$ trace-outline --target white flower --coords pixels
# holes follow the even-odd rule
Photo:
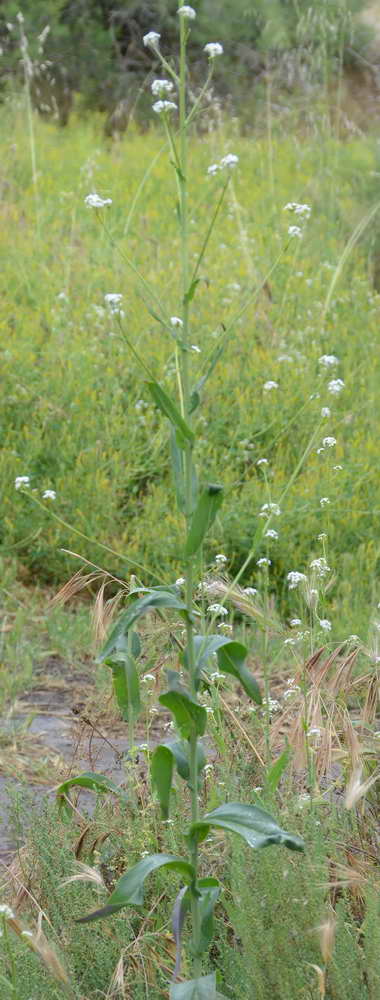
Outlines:
[[[269,529],[264,533],[264,537],[270,538],[274,540],[278,540],[279,536],[278,532],[274,529]]]
[[[148,673],[142,677],[142,683],[147,683],[153,681],[155,681],[155,677],[152,673]],[[140,749],[148,749],[147,745],[142,744],[141,746],[140,744]]]
[[[279,387],[277,382],[272,380],[269,380],[265,382],[263,387],[264,391],[270,391],[278,388]]]
[[[256,596],[258,592],[256,588],[252,587],[247,587],[242,591],[248,596]]]
[[[324,497],[320,499],[320,506],[323,507],[324,507],[330,504],[330,500],[328,497]]]
[[[298,618],[295,618],[290,620],[290,625],[291,627],[295,627],[300,625],[302,624],[302,620]]]
[[[339,378],[338,379],[334,379],[329,382],[327,387],[329,392],[334,395],[338,394],[344,389],[345,385],[344,381]]]
[[[104,199],[95,192],[86,196],[85,200],[85,204],[90,207],[98,209],[112,204],[112,199],[108,198]]]
[[[69,302],[69,299],[65,291],[61,291],[61,292],[57,294],[57,300],[60,301],[67,303]]]
[[[177,106],[174,102],[165,100],[159,100],[154,103],[152,107],[153,111],[158,114],[164,113],[172,110],[176,110]]]
[[[332,355],[325,355],[327,354],[323,355],[318,359],[320,364],[327,368],[332,367],[339,363],[339,359],[336,356]]]
[[[312,736],[316,736],[317,738],[321,736],[321,729],[318,727],[311,727],[307,732],[308,737]]]
[[[311,207],[306,204],[302,204],[294,202],[288,202],[284,207],[284,211],[289,211],[293,213],[306,219],[310,218],[311,211]]]
[[[327,619],[320,619],[319,622],[320,627],[325,631],[331,631],[332,627],[331,622]]]
[[[341,471],[343,470],[343,466],[338,464],[338,465],[333,466],[333,470],[336,471]]]
[[[315,559],[310,562],[310,568],[315,571],[316,574],[321,578],[325,577],[329,572],[331,572],[330,568],[327,563],[326,559],[324,557],[320,557]]]
[[[239,161],[239,157],[237,155],[230,153],[223,157],[220,162],[220,169],[227,168],[232,168],[236,166]]]
[[[185,585],[185,581],[186,582],[184,577],[180,577],[175,581],[175,585],[178,587],[181,587]]]
[[[119,312],[118,307],[123,298],[122,294],[118,293],[107,293],[104,297],[105,302],[112,312]]]
[[[317,540],[323,541],[327,540],[328,535],[324,532],[323,532],[319,534],[318,534],[317,538],[319,539]]]
[[[222,565],[226,563],[227,563],[227,558],[224,554],[220,553],[215,556],[215,561],[218,565]]]
[[[201,353],[201,349],[196,345],[191,345],[191,350],[196,353],[200,354]]]
[[[218,163],[214,163],[209,166],[207,170],[207,174],[210,175],[214,175],[220,170],[220,166]]]
[[[331,436],[329,436],[324,438],[322,443],[324,447],[331,448],[335,446],[337,442],[335,438]]]
[[[219,624],[218,623],[217,628],[225,634],[229,634],[232,633],[233,629],[232,625],[231,625],[227,623],[223,622]]]
[[[289,585],[289,589],[294,589],[302,582],[306,581],[306,577],[303,573],[296,571],[290,571],[287,575],[287,580]]]
[[[215,57],[223,54],[223,46],[219,43],[208,43],[204,46],[204,50],[211,60],[215,58]]]
[[[30,477],[28,476],[20,476],[15,478],[15,489],[18,490],[23,487],[25,488],[30,486]]]
[[[266,503],[262,506],[260,511],[259,516],[267,516],[270,514],[277,516],[281,516],[281,510],[278,504],[270,502],[272,503]]]
[[[1,904],[0,907],[0,915],[3,915],[5,918],[10,919],[14,919],[14,914],[12,910],[9,906],[5,904]]]
[[[143,37],[143,43],[145,47],[149,47],[154,49],[158,48],[160,39],[160,34],[154,31],[150,31],[145,35]]]
[[[270,566],[271,564],[271,560],[267,558],[263,557],[258,560],[257,559],[256,565],[259,567]]]
[[[207,612],[215,615],[221,617],[228,615],[228,610],[221,604],[216,603],[208,606],[207,608]]]
[[[151,87],[152,94],[159,97],[163,97],[173,92],[174,86],[172,82],[168,80],[164,79],[157,79],[152,82]]]
[[[293,225],[288,227],[288,234],[291,238],[292,237],[302,238],[303,233],[300,227]]]
[[[321,417],[324,418],[329,418],[331,414],[329,407],[322,407],[321,412]]]
[[[170,319],[170,323],[172,327],[177,328],[181,328],[183,327],[183,323],[182,319],[176,316],[172,316]]]
[[[277,357],[277,361],[280,362],[288,362],[292,363],[294,359],[290,355],[286,354],[282,354]]]
[[[56,498],[56,491],[49,489],[48,489],[44,491],[43,495],[43,499],[46,500],[46,499],[55,500]]]
[[[269,464],[268,460],[266,458],[262,458],[257,461],[257,466],[265,466]]]
[[[191,6],[187,5],[183,5],[178,9],[177,14],[189,19],[190,20],[194,20],[196,17],[196,12]]]

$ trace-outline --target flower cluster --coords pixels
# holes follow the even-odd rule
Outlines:
[[[219,162],[214,163],[209,166],[207,171],[208,175],[212,176],[222,170],[227,169],[232,169],[239,163],[239,158],[236,154],[230,153],[224,156]]]
[[[196,17],[196,11],[191,6],[187,5],[183,5],[177,11],[178,15],[182,16],[190,20],[194,20]]]
[[[204,46],[204,50],[208,56],[210,60],[214,58],[223,54],[223,47],[220,43],[214,42],[216,43],[208,43]]]
[[[284,207],[284,211],[290,212],[297,217],[297,221],[301,224],[297,225],[290,225],[288,228],[288,235],[291,237],[302,238],[303,234],[303,230],[301,227],[302,223],[306,223],[311,214],[311,208],[309,205],[295,202],[289,202]]]
[[[166,100],[158,100],[153,104],[152,108],[154,112],[158,114],[167,113],[167,112],[177,110],[177,106],[175,102]]]
[[[296,571],[291,571],[287,574],[287,578],[289,589],[294,589],[300,584],[307,581],[306,575],[300,572]]]
[[[260,511],[259,516],[269,516],[270,513],[276,516],[280,516],[281,510],[278,504],[271,502],[270,503],[266,503],[262,506]]]
[[[94,192],[86,196],[84,200],[86,205],[93,208],[99,209],[112,204],[112,199],[108,198],[104,199],[96,193]]]
[[[166,79],[155,79],[151,85],[151,89],[153,96],[162,98],[167,96],[172,92],[174,88],[174,84],[170,81]]]
[[[334,379],[329,382],[327,387],[329,392],[334,395],[337,395],[344,389],[345,385],[344,381],[339,378],[338,379]]]

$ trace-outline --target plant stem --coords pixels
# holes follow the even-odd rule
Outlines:
[[[179,85],[179,109],[180,127],[179,146],[180,168],[178,173],[179,195],[179,210],[181,237],[181,273],[182,295],[182,344],[179,359],[180,379],[182,387],[181,395],[185,418],[190,424],[191,418],[189,411],[190,392],[188,347],[189,341],[189,302],[187,296],[189,288],[188,208],[187,181],[187,133],[186,110],[186,48],[187,30],[185,17],[180,16],[180,62]],[[193,561],[190,555],[186,560],[185,570],[186,588],[186,601],[189,618],[186,628],[190,685],[192,694],[196,696],[196,685],[194,639],[192,619],[193,599]],[[199,817],[197,759],[197,734],[193,733],[189,742],[190,760],[191,814],[193,823],[198,821]],[[195,979],[201,974],[201,961],[199,957],[200,921],[199,905],[197,895],[191,895],[193,971]],[[185,513],[187,533],[190,529],[192,510],[193,457],[192,446],[188,442],[185,452]],[[196,888],[198,869],[198,846],[194,845],[191,851],[191,862],[195,871],[194,886]]]

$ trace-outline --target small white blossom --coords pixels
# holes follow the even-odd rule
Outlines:
[[[29,930],[24,930],[21,932],[21,936],[30,937],[28,938],[33,938],[33,932]]]
[[[290,571],[287,575],[287,580],[289,585],[289,589],[294,589],[301,583],[306,581],[306,575],[300,572],[296,571]]]
[[[319,541],[323,541],[327,540],[328,535],[324,532],[323,532],[319,534],[318,535],[317,537]]]
[[[121,310],[118,308],[123,298],[122,294],[118,293],[107,293],[104,297],[106,304],[109,308],[112,313],[117,313]]]
[[[2,915],[7,919],[14,919],[14,914],[12,910],[9,906],[5,904],[1,904],[0,907],[0,915]]]
[[[263,388],[265,392],[270,391],[278,388],[279,387],[277,382],[272,380],[269,380],[265,382]]]
[[[186,582],[184,577],[180,577],[175,581],[175,585],[178,587],[181,587],[185,585],[185,581]]]
[[[338,465],[333,466],[333,470],[336,471],[341,471],[343,470],[343,466],[338,464]]]
[[[269,696],[267,702],[264,698],[261,705],[264,707],[268,707],[270,713],[272,713],[280,710],[281,706],[278,700],[274,699]]]
[[[269,463],[267,459],[265,458],[261,458],[256,462],[257,466],[267,466]]]
[[[315,559],[310,562],[310,567],[320,578],[324,578],[331,571],[329,565],[324,557],[320,557]]]
[[[146,673],[142,679],[142,683],[154,682],[155,680],[155,676],[150,673]],[[139,749],[148,749],[148,745],[141,744]]]
[[[28,476],[20,476],[15,478],[15,489],[18,490],[23,487],[25,488],[30,486],[30,477]]]
[[[302,620],[298,618],[294,618],[290,620],[290,626],[292,627],[296,627],[302,624]]]
[[[158,100],[153,104],[152,108],[155,113],[159,114],[168,112],[177,109],[175,102],[164,100]]]
[[[153,95],[159,97],[164,97],[168,95],[172,92],[174,88],[174,84],[170,81],[165,79],[155,79],[151,85],[151,90]]]
[[[307,734],[309,737],[312,736],[316,736],[317,738],[321,736],[321,729],[318,727],[310,727],[312,728],[308,729]]]
[[[204,46],[204,50],[211,60],[215,58],[215,57],[223,54],[223,46],[219,43],[208,43]]]
[[[220,166],[218,163],[214,163],[209,166],[207,170],[207,174],[212,176],[216,174],[220,170]]]
[[[276,516],[281,516],[281,510],[278,504],[272,502],[266,503],[262,506],[259,515],[260,516],[268,517],[270,513]]]
[[[57,300],[62,302],[67,303],[69,302],[69,299],[65,291],[61,291],[61,292],[57,294]]]
[[[287,362],[292,363],[294,359],[290,355],[286,354],[282,354],[277,357],[277,361],[280,362]]]
[[[270,538],[274,540],[278,540],[279,536],[278,532],[274,529],[269,529],[264,533],[264,537]]]
[[[201,349],[196,345],[191,345],[191,350],[196,353],[199,354],[201,353]]]
[[[183,323],[182,319],[176,316],[172,316],[170,319],[170,323],[172,327],[177,328],[181,328],[183,327]]]
[[[108,198],[104,199],[95,192],[91,193],[85,197],[85,204],[90,207],[98,209],[112,204],[112,199]]]
[[[228,615],[228,610],[223,605],[216,603],[207,606],[207,612],[216,616],[223,617]]]
[[[143,37],[143,43],[145,47],[149,47],[154,49],[158,48],[160,39],[160,34],[154,31],[150,31],[145,35]]]
[[[252,587],[246,587],[243,592],[248,596],[256,596],[258,592],[256,588]]]
[[[220,164],[220,169],[227,168],[232,168],[237,165],[239,161],[239,157],[235,154],[230,153],[226,155],[221,159]]]
[[[331,622],[327,619],[319,619],[319,624],[323,631],[331,631],[332,627]]]
[[[306,219],[310,218],[311,211],[311,207],[306,204],[302,204],[294,202],[288,202],[284,207],[284,211],[289,211],[297,215]]]
[[[321,356],[318,360],[321,365],[327,368],[332,367],[338,364],[339,360],[336,356],[332,355],[326,355],[326,354]]]
[[[48,489],[44,491],[43,495],[43,499],[45,500],[49,499],[50,500],[55,500],[56,498],[56,491],[49,489]]]
[[[257,559],[256,565],[259,567],[270,566],[271,564],[271,560],[265,557],[263,557],[258,560]]]
[[[220,566],[226,563],[227,563],[227,557],[222,553],[220,553],[215,556],[215,562]]]
[[[328,436],[323,439],[323,446],[327,448],[331,448],[335,446],[337,442],[336,441],[335,437],[329,436]]]
[[[183,5],[178,9],[177,14],[189,19],[190,20],[194,20],[196,17],[196,11],[191,6],[187,5]]]
[[[321,417],[324,418],[328,418],[331,416],[331,412],[329,408],[330,407],[322,407],[321,412]]]
[[[288,234],[291,238],[292,237],[302,238],[303,233],[300,227],[293,225],[288,227]]]
[[[231,634],[233,631],[233,626],[227,623],[223,622],[219,624],[218,623],[217,627],[219,630],[225,634]]]
[[[330,504],[331,501],[330,500],[328,497],[324,497],[320,499],[320,506],[323,507],[324,507]]]
[[[334,395],[337,395],[344,389],[345,385],[344,381],[339,378],[338,379],[334,379],[329,382],[327,387],[329,392]]]

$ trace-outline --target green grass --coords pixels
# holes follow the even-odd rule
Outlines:
[[[4,256],[1,304],[3,392],[1,415],[2,546],[5,555],[16,555],[33,581],[62,582],[79,564],[60,549],[71,549],[125,577],[139,563],[139,575],[148,582],[148,570],[171,580],[178,574],[181,525],[171,506],[167,432],[144,387],[143,377],[110,316],[96,313],[110,290],[124,294],[125,330],[155,375],[166,371],[165,384],[175,390],[172,340],[145,308],[146,292],[127,265],[125,254],[153,286],[168,316],[179,312],[175,198],[160,134],[128,134],[122,143],[107,148],[100,139],[96,120],[75,123],[65,132],[34,121],[39,185],[34,193],[22,108],[12,120],[2,109],[2,231],[13,234]],[[283,501],[279,541],[271,547],[271,584],[283,609],[288,609],[284,579],[290,569],[304,570],[313,556],[321,554],[317,534],[328,532],[328,558],[338,577],[329,603],[338,639],[344,631],[365,633],[376,598],[378,563],[377,414],[380,381],[378,367],[378,298],[371,283],[372,251],[377,229],[376,216],[349,253],[330,297],[329,290],[347,242],[376,199],[373,174],[377,166],[376,143],[369,138],[339,141],[323,133],[294,138],[275,130],[271,149],[264,137],[237,138],[228,122],[224,133],[192,141],[193,254],[199,249],[218,182],[206,177],[207,165],[229,149],[239,152],[240,164],[200,274],[193,339],[202,351],[191,359],[194,381],[248,289],[261,283],[284,245],[290,219],[282,207],[291,199],[307,201],[313,212],[303,240],[293,240],[268,280],[269,297],[264,289],[236,325],[206,391],[199,419],[203,432],[198,458],[202,479],[224,481],[227,497],[208,544],[208,557],[223,547],[235,572],[248,553],[268,491],[256,460],[264,456],[270,461],[268,487],[277,501],[315,433],[315,443]],[[114,199],[106,218],[113,245],[83,198],[93,188]],[[31,499],[14,492],[14,480],[17,475],[31,476]],[[339,356],[338,370],[323,373],[317,359],[324,353]],[[346,384],[338,398],[327,393],[327,381],[338,374]],[[337,446],[317,456],[322,436],[336,436]],[[43,489],[56,489],[57,499],[39,507]],[[269,378],[279,383],[279,389],[265,394],[262,386]],[[155,164],[136,202],[139,185],[155,157]],[[245,573],[246,583],[256,584],[254,563]],[[331,407],[331,419],[320,421],[321,407]],[[327,510],[319,506],[323,495],[331,500]],[[56,298],[64,290],[68,303]],[[120,555],[106,553],[104,544]]]

